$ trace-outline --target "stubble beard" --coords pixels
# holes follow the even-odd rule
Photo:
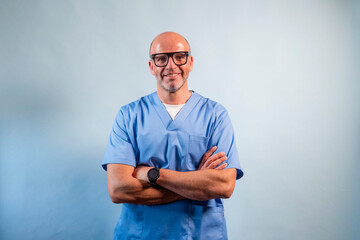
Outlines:
[[[183,78],[181,83],[180,86],[176,87],[176,85],[171,83],[170,82],[169,86],[166,86],[163,81],[164,80],[160,80],[160,84],[162,88],[170,93],[174,93],[181,89],[185,83],[186,80],[184,79]]]

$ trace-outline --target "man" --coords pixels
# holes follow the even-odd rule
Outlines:
[[[123,203],[121,215],[114,231],[114,239],[227,239],[223,206],[221,198],[230,198],[234,189],[236,180],[242,177],[232,126],[228,115],[224,107],[188,89],[188,78],[193,66],[193,57],[190,52],[190,46],[185,38],[175,32],[166,32],[157,36],[151,44],[149,66],[157,81],[157,91],[136,101],[122,107],[116,117],[102,164],[107,173],[109,195],[114,203]]]

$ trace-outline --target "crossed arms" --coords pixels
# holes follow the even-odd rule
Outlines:
[[[215,198],[229,198],[234,190],[236,178],[236,168],[223,169],[228,165],[224,162],[227,158],[224,152],[214,153],[217,147],[213,147],[204,154],[199,167],[197,171],[182,172],[165,169],[160,169],[160,176],[156,183],[160,186],[155,188],[148,184],[147,177],[147,173],[150,168],[145,166],[134,167],[129,165],[119,164],[108,164],[107,169],[107,174],[108,188],[111,199],[114,203],[128,203],[150,205],[162,204],[184,199],[189,199],[203,201]]]

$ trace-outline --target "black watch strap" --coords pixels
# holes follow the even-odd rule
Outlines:
[[[159,168],[154,168],[156,167],[152,168],[148,171],[147,175],[149,182],[152,186],[156,186],[157,185],[156,182],[160,175],[160,171]]]

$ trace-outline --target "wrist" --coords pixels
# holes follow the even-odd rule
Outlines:
[[[153,186],[157,186],[157,181],[160,176],[160,169],[155,167],[154,168],[150,168],[147,173],[148,183]]]

